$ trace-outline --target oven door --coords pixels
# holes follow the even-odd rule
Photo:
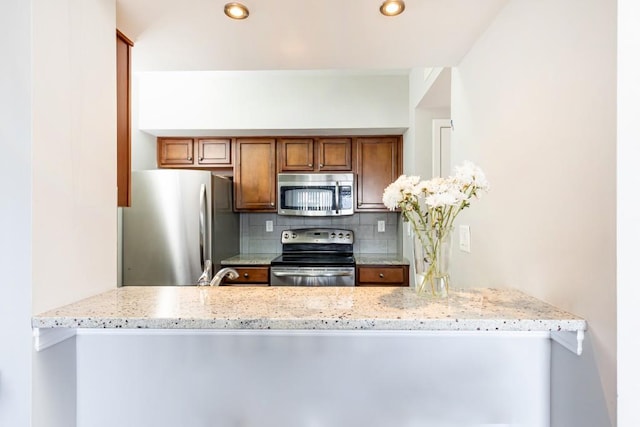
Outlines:
[[[315,266],[311,267],[289,266],[271,266],[271,286],[355,286],[355,267],[327,267]]]

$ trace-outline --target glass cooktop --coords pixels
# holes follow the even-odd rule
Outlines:
[[[304,254],[283,254],[271,261],[271,265],[289,265],[293,266],[302,265],[316,265],[355,266],[355,259],[353,255],[349,254],[338,254],[330,253],[332,254],[314,253],[306,253]]]

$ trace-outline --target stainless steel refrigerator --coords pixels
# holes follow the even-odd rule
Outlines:
[[[206,171],[176,170],[150,170],[146,171],[131,171],[131,206],[123,209],[122,218],[122,286],[194,285],[203,271],[205,260],[212,260],[214,273],[218,271],[221,260],[239,253],[239,217],[233,212],[232,193],[232,181],[228,178],[214,175]]]

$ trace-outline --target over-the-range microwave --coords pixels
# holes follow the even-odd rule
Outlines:
[[[342,174],[280,173],[277,180],[278,198],[278,214],[285,215],[312,216],[329,216],[352,215],[354,211],[353,198],[354,188],[354,175],[350,173]]]

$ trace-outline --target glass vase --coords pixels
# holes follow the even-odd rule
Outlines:
[[[436,298],[440,298],[447,297],[449,293],[450,277],[450,264],[452,247],[453,227],[441,229],[437,228],[426,228],[414,230],[413,248],[414,258],[414,268],[415,290],[420,295]]]

